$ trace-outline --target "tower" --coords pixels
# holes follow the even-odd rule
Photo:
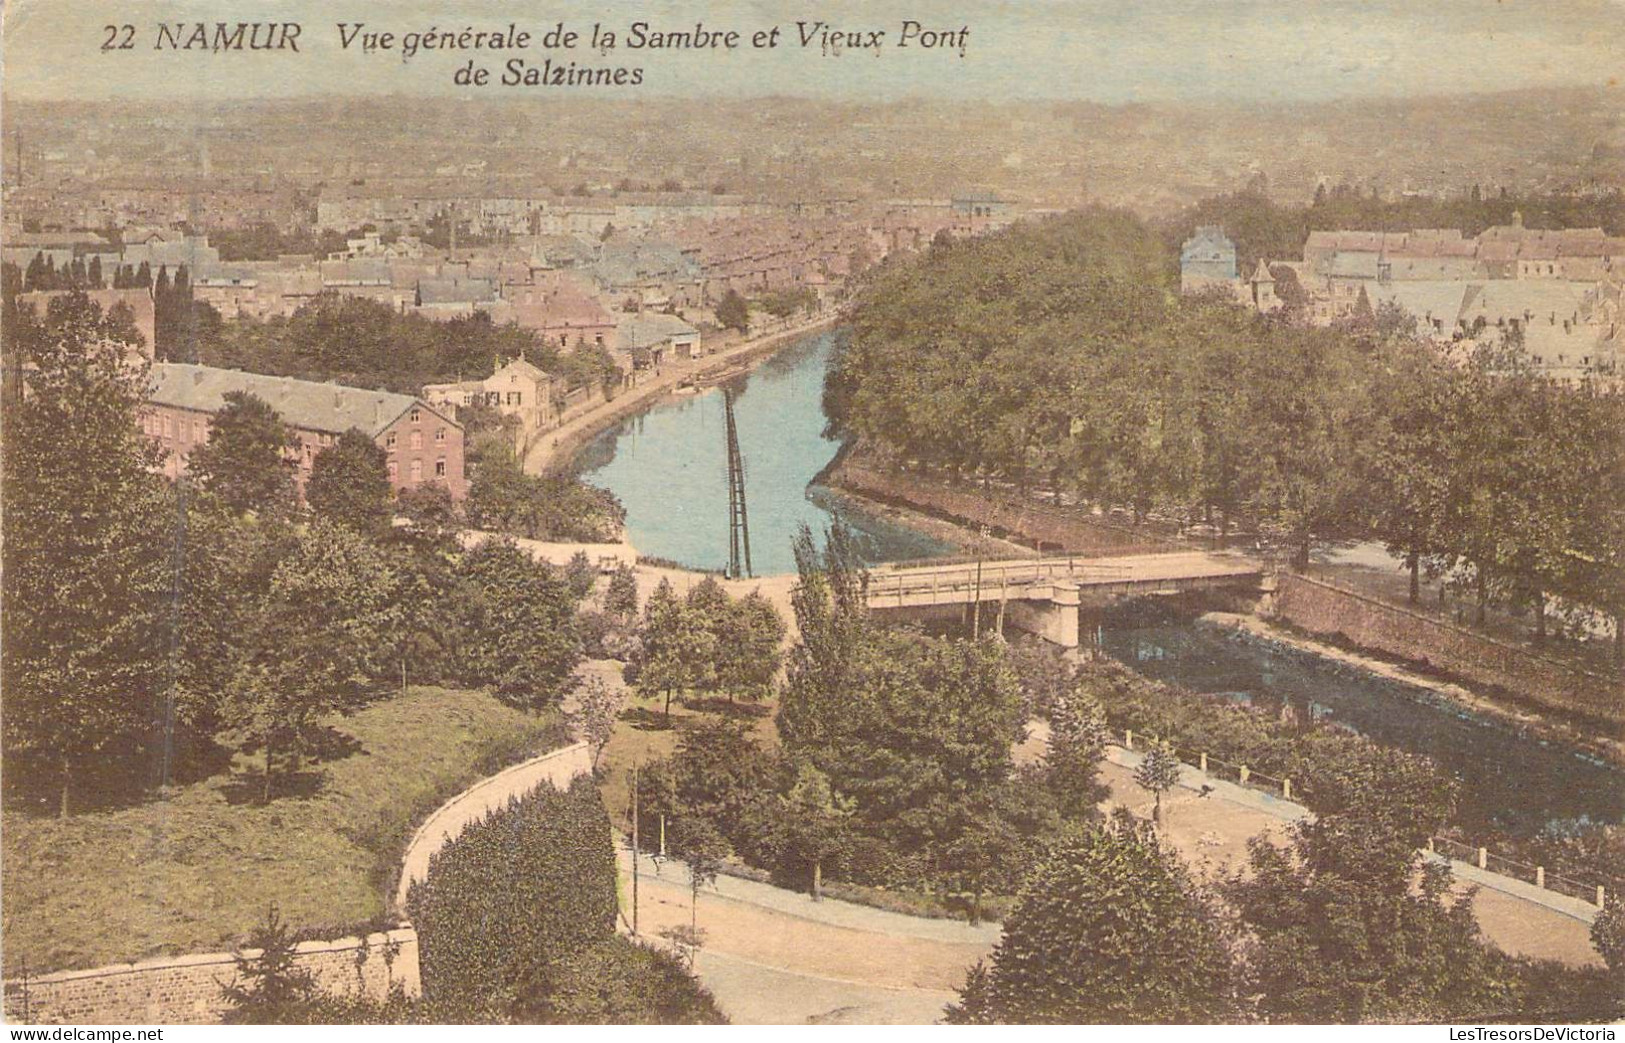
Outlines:
[[[726,574],[728,578],[737,579],[753,574],[750,552],[744,480],[744,469],[738,441],[732,392],[724,388],[725,427],[729,508],[729,562]]]
[[[1260,259],[1256,270],[1250,281],[1254,306],[1260,312],[1268,313],[1275,310],[1282,305],[1275,292],[1275,280],[1264,260]]]

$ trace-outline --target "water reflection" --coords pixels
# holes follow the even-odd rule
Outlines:
[[[942,542],[864,512],[846,509],[833,492],[809,484],[834,456],[840,445],[823,435],[822,387],[835,333],[823,333],[797,341],[731,383],[746,478],[752,557],[757,575],[794,571],[790,542],[801,522],[820,532],[838,509],[855,530],[864,557],[871,563],[941,555],[951,550]],[[723,406],[721,391],[713,390],[670,399],[622,422],[582,448],[575,461],[586,481],[616,493],[628,510],[628,536],[642,554],[671,560],[692,568],[723,569],[727,562],[728,528]]]

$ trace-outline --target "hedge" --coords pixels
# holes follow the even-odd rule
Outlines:
[[[506,1018],[517,1009],[520,983],[543,983],[572,956],[612,938],[617,910],[616,869],[608,817],[591,780],[581,777],[564,793],[546,784],[476,822],[431,859],[427,880],[414,883],[408,894],[408,913],[417,929],[424,1001],[453,1019],[481,1020]]]

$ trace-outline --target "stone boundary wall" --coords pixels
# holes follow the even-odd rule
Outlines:
[[[226,1008],[220,991],[238,977],[233,953],[221,952],[156,959],[5,981],[4,1014],[7,1022],[34,1024],[217,1024]],[[301,943],[297,947],[296,964],[311,971],[322,991],[382,999],[396,982],[411,996],[420,993],[417,933],[409,927],[372,935]],[[258,956],[259,949],[246,949],[244,956]]]
[[[578,742],[513,766],[472,786],[437,809],[417,830],[407,848],[394,901],[394,912],[404,915],[407,893],[412,881],[426,878],[431,857],[463,832],[465,828],[490,812],[506,805],[510,799],[522,797],[546,781],[563,791],[576,777],[592,773],[591,754],[586,742]]]
[[[220,990],[236,978],[235,957],[230,951],[152,959],[85,970],[63,971],[5,981],[3,1010],[6,1022],[38,1024],[218,1024],[225,1007]],[[402,911],[409,882],[426,876],[430,857],[485,814],[547,782],[563,790],[578,776],[591,773],[591,753],[585,742],[559,748],[508,768],[472,786],[438,808],[415,833],[404,855],[394,911]],[[299,943],[295,960],[311,971],[322,991],[382,999],[396,982],[413,997],[421,992],[417,933],[408,923],[386,933]],[[255,957],[260,950],[247,949],[242,954]]]
[[[1183,545],[1149,533],[1138,533],[1074,511],[1005,493],[963,488],[893,470],[879,471],[851,461],[839,459],[823,478],[833,487],[882,503],[911,508],[964,525],[985,526],[1007,533],[1020,542],[1042,545],[1046,551],[1060,550],[1081,556],[1112,556],[1196,549],[1198,544]]]
[[[1551,708],[1592,717],[1608,717],[1620,731],[1625,686],[1619,680],[1585,672],[1531,651],[1344,588],[1294,573],[1281,572],[1274,600],[1273,616],[1315,634],[1340,634],[1358,646],[1414,662],[1420,662],[1478,684],[1497,686]]]

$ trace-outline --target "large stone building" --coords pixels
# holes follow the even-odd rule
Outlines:
[[[438,481],[458,500],[466,494],[463,428],[446,411],[411,396],[191,364],[159,363],[152,365],[148,406],[141,419],[143,430],[169,452],[162,467],[173,478],[184,472],[191,451],[208,440],[213,418],[226,404],[226,394],[243,391],[267,402],[293,431],[299,444],[290,454],[297,466],[296,477],[301,493],[317,454],[351,428],[362,430],[386,451],[389,480],[396,493]]]

